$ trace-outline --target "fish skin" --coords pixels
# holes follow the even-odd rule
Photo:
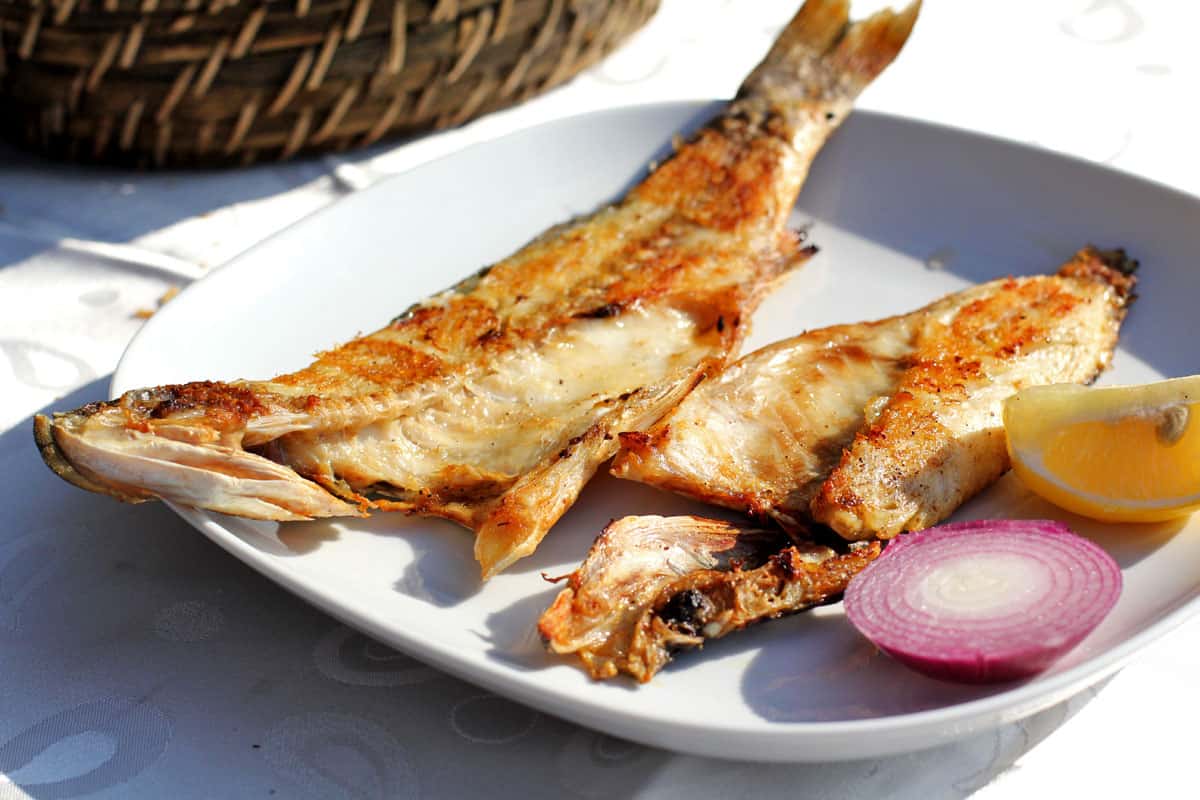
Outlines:
[[[677,651],[702,647],[705,640],[719,638],[757,622],[803,611],[838,598],[852,578],[881,553],[880,542],[855,544],[845,553],[813,542],[789,543],[780,532],[698,517],[641,516],[618,519],[605,528],[578,569],[567,576],[568,583],[538,621],[538,631],[552,652],[577,655],[592,678],[602,680],[626,673],[644,684],[666,665]]]
[[[921,530],[945,519],[961,504],[1000,477],[1010,466],[1002,420],[1003,401],[1026,386],[1054,383],[1090,383],[1110,364],[1136,280],[1106,264],[1106,255],[1091,247],[1081,250],[1051,278],[1004,279],[997,293],[965,293],[950,319],[938,318],[952,310],[941,306],[923,320],[911,365],[878,413],[857,435],[810,505],[813,518],[848,539],[891,538],[904,531]],[[1108,260],[1126,265],[1123,251]]]
[[[614,206],[551,229],[515,254],[398,316],[389,326],[322,354],[307,368],[266,381],[205,382],[131,391],[117,399],[35,421],[35,439],[48,466],[76,485],[133,501],[156,498],[243,516],[283,520],[362,514],[379,508],[445,517],[476,531],[476,553],[485,579],[530,553],[595,472],[616,451],[618,431],[643,429],[668,410],[704,375],[723,367],[745,337],[749,315],[778,278],[813,252],[784,227],[814,155],[850,110],[854,98],[897,54],[915,21],[916,6],[850,26],[841,0],[808,0],[725,111]],[[585,350],[593,361],[568,355]]]
[[[701,383],[680,405],[647,431],[621,433],[621,449],[613,463],[612,474],[746,513],[761,520],[773,519],[788,530],[803,534],[808,528],[809,503],[864,420],[865,406],[893,386],[902,372],[914,336],[912,318],[898,317],[877,322],[845,325],[812,331],[765,347],[747,355]]]
[[[789,531],[802,536],[816,523],[830,527],[849,540],[888,537],[934,525],[1009,469],[1000,412],[1004,399],[1025,386],[1061,382],[1090,382],[1109,364],[1135,283],[1123,251],[1080,250],[1056,275],[1001,279],[952,294],[914,312],[878,321],[814,330],[751,353],[701,385],[650,430],[622,434],[622,449],[612,463],[613,474],[777,521]]]

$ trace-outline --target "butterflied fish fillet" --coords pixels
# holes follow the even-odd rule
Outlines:
[[[775,279],[809,252],[784,227],[814,154],[850,110],[854,96],[897,55],[917,14],[884,12],[861,24],[847,25],[845,2],[809,0],[724,112],[620,202],[589,217],[552,229],[507,259],[404,313],[385,328],[323,354],[309,368],[270,380],[175,385],[128,392],[121,398],[35,421],[35,434],[46,462],[66,480],[131,501],[155,497],[242,516],[282,520],[361,514],[378,507],[446,517],[477,531],[476,553],[485,578],[531,552],[617,445],[616,432],[643,429],[670,408],[704,373],[721,366],[740,343],[749,314]]]
[[[947,296],[916,312],[879,321],[818,329],[751,353],[696,388],[681,404],[647,431],[624,434],[612,473],[777,521],[792,532],[804,532],[813,521],[827,525],[847,539],[884,538],[934,525],[1009,469],[1000,412],[1004,399],[1026,386],[1062,382],[1089,382],[1109,364],[1133,288],[1132,263],[1121,251],[1102,252],[1086,247],[1054,275],[997,280]]]
[[[610,524],[596,541],[582,565],[567,577],[568,584],[538,622],[539,631],[553,652],[578,654],[592,678],[603,679],[626,673],[645,683],[666,664],[675,651],[701,646],[705,640],[719,638],[752,623],[800,611],[837,599],[851,578],[880,553],[879,542],[856,543],[842,553],[815,543],[788,543],[780,533],[699,517],[626,517]]]

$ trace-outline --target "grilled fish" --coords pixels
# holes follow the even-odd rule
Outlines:
[[[779,533],[705,518],[643,516],[615,520],[597,539],[582,565],[567,577],[568,583],[539,621],[538,630],[553,652],[578,654],[592,678],[605,679],[624,672],[645,683],[670,661],[674,651],[696,647],[753,623],[794,613],[838,598],[851,578],[880,554],[879,542],[856,543],[841,553],[813,542],[790,543]]]
[[[616,205],[549,231],[510,257],[402,314],[387,327],[323,354],[307,368],[266,381],[202,382],[130,391],[118,399],[35,420],[35,438],[48,465],[72,484],[130,501],[158,498],[247,517],[290,520],[391,509],[450,518],[476,531],[475,553],[486,579],[531,552],[617,445],[616,432],[643,429],[673,406],[703,374],[724,365],[744,337],[747,318],[776,278],[812,252],[783,227],[816,152],[850,110],[854,97],[895,57],[913,25],[917,7],[848,25],[846,1],[808,0],[727,109]]]
[[[935,524],[1009,469],[1000,412],[1004,399],[1026,386],[1062,382],[1089,382],[1109,364],[1135,283],[1131,273],[1136,264],[1121,251],[1102,252],[1090,247],[1080,251],[1054,275],[1002,279],[955,293],[912,313],[883,320],[814,330],[749,354],[697,388],[683,402],[647,431],[624,433],[612,473],[775,521],[801,536],[814,522],[829,526],[847,539],[888,538]]]

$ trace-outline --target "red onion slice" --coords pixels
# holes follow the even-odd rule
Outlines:
[[[935,678],[972,683],[990,683],[1024,678],[1040,672],[1080,642],[1112,609],[1122,588],[1120,567],[1103,549],[1058,522],[1039,520],[987,520],[944,525],[897,537],[878,559],[851,581],[844,595],[844,608],[851,623],[875,645],[906,665]]]

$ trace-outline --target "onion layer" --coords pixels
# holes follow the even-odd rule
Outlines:
[[[1089,634],[1113,608],[1123,586],[1120,568],[1103,549],[1058,522],[1038,520],[989,520],[944,525],[897,537],[877,560],[850,582],[843,602],[849,621],[875,645],[906,665],[935,678],[972,683],[1000,682],[1028,677],[1045,669]]]

